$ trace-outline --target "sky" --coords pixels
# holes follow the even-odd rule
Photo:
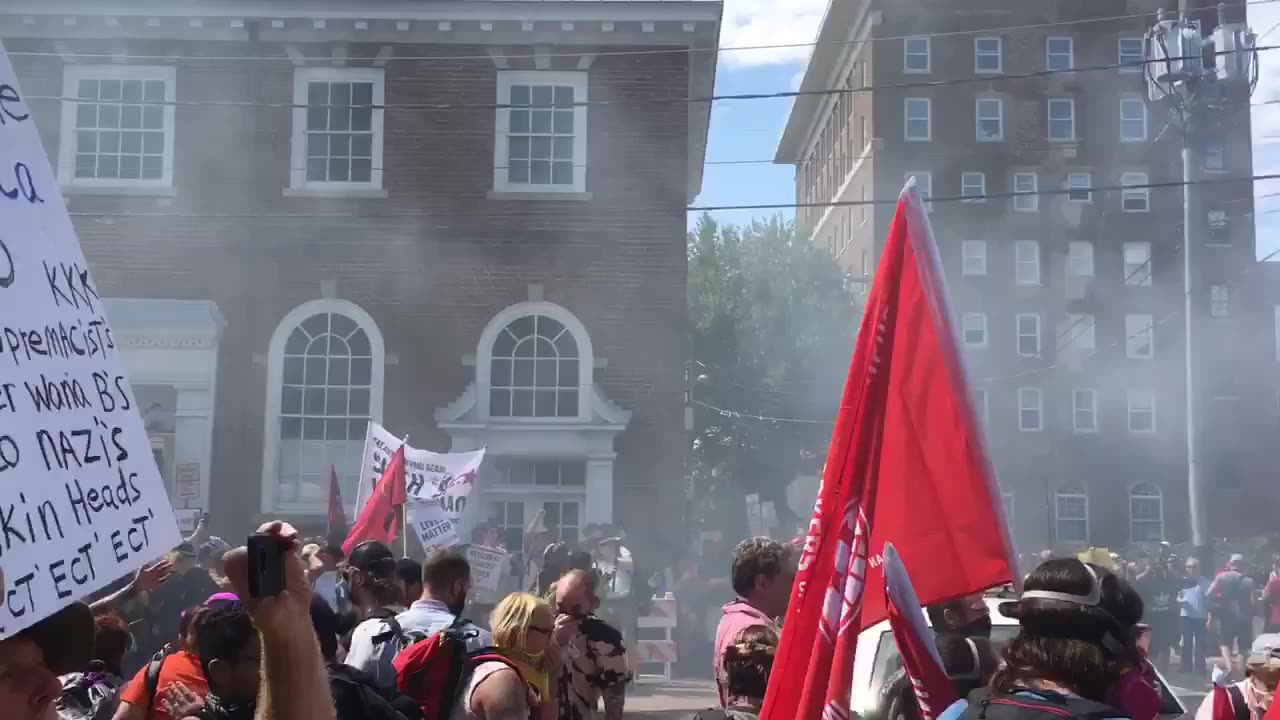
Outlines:
[[[710,206],[794,202],[794,167],[766,162],[747,164],[715,164],[726,161],[771,160],[792,103],[790,99],[716,102],[712,114],[703,189],[695,205]],[[813,42],[828,0],[726,0],[720,46],[724,48]],[[716,83],[716,95],[797,89],[811,48],[799,47],[721,52]],[[1262,70],[1253,101],[1254,175],[1280,174],[1280,71],[1280,50],[1259,53]],[[1274,252],[1280,261],[1280,180],[1255,182],[1257,247],[1260,259]],[[1260,38],[1258,45],[1280,45],[1280,2],[1270,1],[1250,7],[1249,23]],[[724,211],[715,214],[721,221],[743,223],[773,211]],[[1277,101],[1272,105],[1256,105],[1268,101]],[[1276,197],[1260,197],[1275,192]],[[691,224],[697,215],[690,213]]]

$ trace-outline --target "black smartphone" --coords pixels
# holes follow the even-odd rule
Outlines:
[[[284,555],[286,551],[286,543],[276,536],[256,534],[248,537],[247,541],[248,559],[248,579],[250,595],[255,598],[271,597],[278,594],[284,590]]]

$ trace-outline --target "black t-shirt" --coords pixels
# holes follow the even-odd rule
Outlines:
[[[1150,615],[1163,615],[1173,613],[1178,610],[1177,595],[1181,585],[1180,580],[1169,573],[1151,573],[1140,585],[1146,613]]]

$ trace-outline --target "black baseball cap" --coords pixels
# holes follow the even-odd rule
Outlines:
[[[379,541],[371,540],[358,544],[347,557],[348,566],[379,576],[391,576],[395,574],[397,565],[394,555],[387,545]]]
[[[76,602],[67,606],[23,631],[21,635],[28,637],[40,647],[44,658],[44,664],[57,675],[84,671],[92,660],[96,633],[95,621],[91,608],[83,602]]]

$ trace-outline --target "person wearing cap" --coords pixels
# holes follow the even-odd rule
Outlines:
[[[392,661],[402,646],[402,631],[394,619],[404,608],[404,586],[397,572],[396,559],[387,545],[379,541],[370,540],[361,543],[351,550],[344,573],[351,592],[351,600],[362,620],[353,631],[345,663],[370,675],[382,687],[394,687],[396,679]]]
[[[1210,603],[1211,623],[1221,648],[1222,656],[1230,668],[1235,666],[1235,648],[1239,648],[1239,656],[1243,656],[1251,645],[1255,587],[1252,579],[1245,574],[1245,556],[1234,553],[1229,559],[1226,569],[1217,576],[1209,587],[1207,594]]]
[[[191,543],[183,542],[165,557],[170,567],[170,574],[167,580],[143,599],[147,609],[147,621],[141,625],[142,629],[137,639],[139,652],[145,657],[155,653],[167,642],[178,634],[179,615],[186,609],[200,604],[220,589],[209,573],[198,565],[196,548]]]
[[[1261,720],[1269,709],[1280,682],[1280,634],[1261,634],[1254,640],[1246,658],[1244,680],[1226,687],[1233,716],[1226,718],[1215,717],[1215,693],[1209,693],[1196,712],[1195,720]]]

